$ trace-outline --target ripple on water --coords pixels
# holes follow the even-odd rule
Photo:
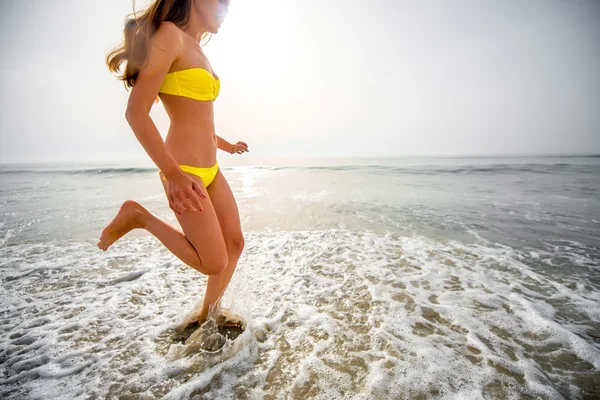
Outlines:
[[[442,242],[424,238],[334,231],[247,233],[244,254],[215,319],[200,327],[193,324],[206,284],[206,277],[181,264],[153,238],[135,238],[118,241],[108,253],[100,253],[90,243],[69,242],[35,246],[35,252],[28,253],[27,245],[0,248],[1,256],[15,260],[27,254],[28,264],[18,262],[0,270],[3,286],[3,307],[0,336],[3,365],[0,393],[4,397],[34,397],[104,398],[138,396],[149,398],[187,398],[191,397],[236,398],[272,397],[351,398],[591,398],[600,396],[597,379],[600,362],[599,342],[600,296],[582,281],[575,285],[540,273],[528,264],[532,255],[487,242],[468,245],[450,241]],[[222,327],[226,318],[242,321],[243,329]],[[51,257],[61,258],[60,268],[52,268]]]

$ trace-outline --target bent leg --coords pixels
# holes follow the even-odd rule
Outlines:
[[[184,211],[180,214],[174,213],[182,229],[186,239],[195,250],[199,258],[200,266],[199,271],[207,275],[219,274],[228,264],[228,258],[226,245],[221,230],[217,216],[210,196],[210,192],[206,189],[202,180],[199,176],[189,173],[187,174],[197,182],[197,183],[207,195],[206,199],[200,198],[200,202],[203,210],[194,212],[188,211]],[[166,194],[167,192],[168,180],[161,181]]]
[[[151,233],[168,249],[184,263],[202,273],[202,265],[199,257],[194,247],[183,232],[167,222],[150,213],[144,217],[144,228]]]
[[[199,258],[195,249],[182,232],[163,220],[154,215],[138,203],[132,200],[126,200],[115,217],[103,230],[97,246],[101,249],[105,251],[117,240],[133,229],[140,228],[145,229],[156,237],[173,253],[182,261],[193,268],[200,271],[201,266]]]
[[[104,228],[97,246],[105,251],[117,240],[131,230],[137,228],[144,228],[156,237],[174,254],[186,264],[202,273],[209,275],[218,274],[229,264],[227,249],[216,214],[210,199],[210,194],[206,189],[201,178],[195,175],[189,174],[208,195],[207,199],[200,199],[203,208],[202,211],[192,212],[184,211],[181,215],[175,214],[184,232],[177,229],[165,221],[155,216],[138,203],[129,199],[124,202],[115,218]],[[162,181],[163,187],[166,191],[167,181]]]

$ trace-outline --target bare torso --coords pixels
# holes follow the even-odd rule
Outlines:
[[[165,145],[178,163],[201,167],[211,167],[216,163],[217,141],[214,122],[214,101],[202,101],[174,95],[159,93],[159,97],[162,102],[170,120],[169,129],[165,141]],[[203,68],[212,73],[214,77],[219,78],[213,71],[199,44],[189,35],[181,30],[182,36],[185,44],[182,52],[171,66],[169,72],[198,67]]]

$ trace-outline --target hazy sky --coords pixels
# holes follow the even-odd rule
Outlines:
[[[508,0],[499,1],[471,0],[404,1],[398,0],[232,0],[226,21],[204,49],[223,86],[215,105],[216,133],[231,142],[246,141],[255,156],[453,155],[476,154],[600,153],[600,1]],[[104,65],[105,54],[121,40],[125,17],[131,10],[132,0],[0,0],[0,80],[3,92],[0,102],[0,162],[123,160],[150,160],[123,117],[129,93]],[[161,102],[154,105],[151,115],[164,138],[169,124]],[[137,0],[137,9],[146,4]]]

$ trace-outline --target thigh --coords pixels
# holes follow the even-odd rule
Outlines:
[[[223,263],[227,266],[228,259],[227,250],[217,215],[209,192],[206,188],[201,178],[193,174],[188,174],[191,178],[195,180],[202,189],[203,192],[207,194],[207,199],[199,198],[203,209],[196,212],[184,211],[180,214],[174,213],[187,239],[194,247],[199,256],[202,263],[206,268],[222,267]],[[161,181],[166,195],[167,180]]]
[[[210,197],[213,203],[214,208],[221,227],[222,233],[230,254],[241,250],[243,246],[243,237],[238,208],[232,191],[225,177],[219,169],[214,179],[207,189]]]

